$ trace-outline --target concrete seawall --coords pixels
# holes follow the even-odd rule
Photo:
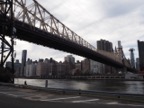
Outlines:
[[[29,89],[37,90],[42,91],[54,93],[64,94],[75,95],[82,95],[96,97],[103,98],[112,99],[116,99],[124,101],[130,101],[144,103],[144,94],[132,94],[120,93],[106,92],[100,91],[84,90],[79,90],[81,89],[77,90],[67,89],[51,88],[38,87],[34,86],[26,85],[13,84],[7,83],[0,83],[0,86],[6,86],[18,88]]]

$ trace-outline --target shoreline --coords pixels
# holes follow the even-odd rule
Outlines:
[[[90,78],[86,77],[82,76],[83,77],[79,76],[75,76],[77,77],[69,77],[65,78],[53,77],[46,78],[34,77],[13,77],[16,78],[29,79],[56,79],[69,80],[109,80],[122,81],[144,81],[144,79],[132,79],[118,78],[92,78],[94,77]]]

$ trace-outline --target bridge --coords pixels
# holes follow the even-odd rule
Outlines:
[[[0,0],[0,40],[2,41],[1,52],[0,51],[1,57],[1,66],[3,66],[5,62],[10,55],[12,55],[12,60],[13,62],[14,49],[13,47],[15,38],[22,40],[23,40],[34,43],[40,45],[53,48],[85,57],[111,66],[119,68],[125,68],[129,71],[133,70],[127,60],[124,56],[122,49],[121,48],[122,55],[119,55],[115,53],[111,53],[104,51],[100,51],[98,50],[93,46],[61,22],[54,16],[45,8],[35,0],[33,0],[32,4],[28,5],[25,0]],[[11,38],[11,42],[8,42],[6,38],[4,37],[8,36]],[[3,53],[7,52],[8,50],[9,52],[5,58]],[[5,49],[5,45],[6,45],[10,48]]]

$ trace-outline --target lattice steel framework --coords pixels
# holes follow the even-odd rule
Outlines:
[[[95,47],[90,44],[67,27],[61,22],[56,18],[48,11],[41,5],[35,0],[32,1],[34,2],[30,5],[27,5],[26,0],[14,0],[14,9],[15,17],[16,19],[25,23],[27,23],[33,27],[36,27],[40,29],[56,35],[61,37],[62,38],[69,40],[86,47],[92,49],[92,50],[96,50]]]
[[[48,32],[55,35],[60,36],[60,37],[78,44],[88,48],[92,50],[96,51],[101,54],[102,52],[97,51],[96,48],[82,38],[74,32],[67,27],[61,22],[56,18],[40,4],[35,0],[33,0],[33,3],[29,5],[27,5],[26,0],[14,0],[14,15],[15,19],[21,21],[30,25],[31,25],[31,29],[35,29],[35,27]],[[122,63],[122,61],[113,54],[115,53],[110,53],[104,52],[103,54],[108,57],[120,63]]]
[[[0,0],[0,17],[3,18],[3,22],[2,20],[0,27],[1,27],[1,32],[0,36],[1,46],[0,46],[1,48],[0,53],[1,57],[0,66],[3,67],[4,67],[4,65],[9,56],[11,55],[12,65],[12,73],[14,73],[14,46],[13,48],[14,44],[14,33],[13,29],[14,31],[13,14],[13,0]],[[10,36],[10,40],[9,42],[7,38],[6,40],[6,35],[9,35]],[[7,20],[7,15],[10,18],[8,19]]]
[[[24,23],[26,23],[30,25],[32,30],[36,30],[34,29],[37,28],[52,34],[59,36],[64,39],[67,40],[71,41],[77,44],[85,47],[90,49],[94,51],[96,51],[101,54],[102,52],[97,51],[95,47],[90,44],[74,32],[67,27],[61,22],[56,18],[40,4],[35,0],[33,0],[32,4],[29,5],[25,2],[29,0],[13,0],[13,8],[12,5],[12,0],[1,0],[0,5],[1,3],[1,10],[4,10],[0,13],[5,13],[5,17],[8,16],[10,16],[10,20],[12,20],[13,20],[13,11],[14,13],[14,20],[16,20],[20,21]],[[120,63],[122,63],[122,61],[113,54],[115,53],[104,53],[103,55],[108,57]],[[11,27],[11,34],[10,34],[13,41],[12,35],[13,29],[12,31],[13,22],[11,21],[11,26],[5,24],[5,27]],[[2,52],[4,52],[4,45],[2,45]],[[11,51],[12,54],[13,52],[13,47],[10,47]],[[2,30],[4,30],[4,32],[6,32],[6,28]],[[1,39],[4,39],[4,35],[3,38],[1,35]],[[2,62],[4,61],[6,60],[2,60]],[[5,33],[2,34],[5,35]],[[12,44],[14,43],[12,42],[11,42]],[[3,55],[2,53],[1,55]]]

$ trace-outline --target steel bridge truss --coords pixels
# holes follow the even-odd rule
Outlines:
[[[48,32],[55,35],[59,36],[64,39],[69,40],[77,44],[81,45],[90,49],[106,56],[120,63],[122,63],[121,57],[119,55],[119,57],[113,53],[111,53],[104,51],[99,51],[93,46],[78,35],[67,27],[61,22],[56,18],[40,4],[35,0],[32,1],[34,2],[29,5],[26,2],[26,0],[14,0],[14,13],[15,19],[28,24],[31,25],[31,29],[35,29],[35,27],[47,32]]]
[[[1,30],[0,39],[1,43],[0,44],[1,44],[0,49],[1,47],[0,53],[1,57],[0,66],[3,67],[4,67],[4,65],[9,56],[11,55],[12,67],[12,73],[14,73],[14,32],[15,34],[13,19],[13,0],[0,0],[0,17],[4,18],[3,19],[3,21],[1,23]],[[6,39],[7,34],[8,35],[10,36],[10,40]],[[9,16],[9,19],[7,19],[7,16]]]
[[[59,36],[64,39],[72,41],[78,44],[86,47],[93,50],[96,50],[95,47],[90,44],[67,27],[61,22],[56,18],[48,11],[41,5],[35,0],[33,0],[33,3],[29,5],[27,5],[26,0],[14,0],[14,9],[15,17],[16,19],[25,23],[27,23],[33,27],[36,27],[40,29],[48,32],[55,35]]]
[[[60,36],[62,38],[66,40],[68,40],[77,44],[85,47],[97,52],[106,56],[122,64],[122,61],[120,55],[119,57],[113,53],[110,53],[99,51],[92,45],[86,41],[74,32],[67,27],[61,22],[56,18],[40,4],[35,0],[33,0],[31,4],[29,6],[27,2],[25,1],[31,2],[27,0],[13,0],[13,7],[12,4],[11,0],[0,0],[1,1],[0,4],[3,6],[0,6],[1,10],[5,10],[0,13],[5,13],[5,16],[10,16],[11,19],[12,21],[14,17],[14,21],[17,20],[30,25],[32,30],[34,30],[37,28],[49,33],[53,34],[54,35]],[[13,52],[13,45],[8,44],[8,43],[5,38],[6,30],[4,29],[3,28],[4,34],[1,34],[1,40],[6,43],[9,47],[10,50],[11,48],[9,55]],[[13,40],[12,31],[13,28],[10,26],[11,30],[11,40]],[[4,50],[4,44],[2,44],[2,52],[6,52]],[[3,60],[2,58],[1,62],[7,61],[5,60],[7,59]],[[11,25],[13,25],[13,23],[11,20]],[[10,25],[4,25],[7,27]],[[13,41],[10,42],[13,44]],[[1,55],[3,55],[2,53]]]

